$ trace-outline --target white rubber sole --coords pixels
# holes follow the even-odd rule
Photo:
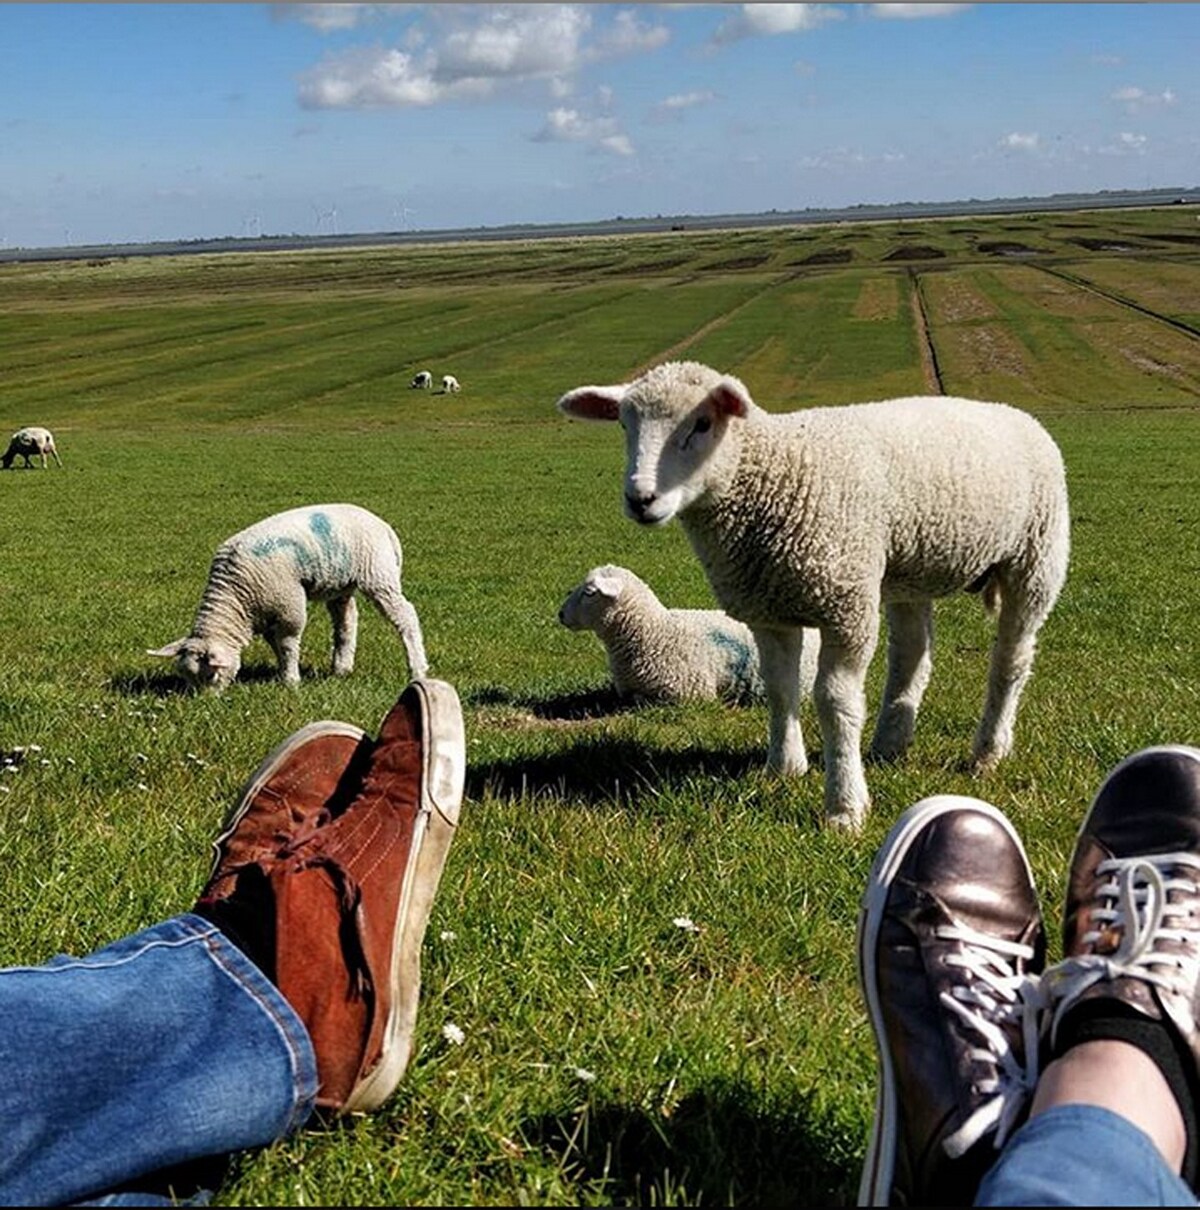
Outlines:
[[[420,985],[420,952],[430,911],[459,818],[465,778],[465,738],[461,705],[455,689],[446,682],[421,678],[410,683],[421,697],[423,770],[421,781],[421,800],[399,902],[391,959],[390,1007],[378,1064],[354,1087],[341,1112],[364,1112],[376,1109],[389,1098],[402,1077],[409,1060]]]
[[[899,1107],[876,973],[876,947],[890,887],[915,840],[931,821],[952,811],[967,810],[982,814],[996,821],[1014,841],[1023,858],[1032,883],[1032,874],[1021,840],[1009,821],[992,804],[969,796],[941,795],[923,799],[908,809],[890,830],[874,861],[863,898],[857,929],[857,959],[859,980],[871,1023],[879,1067],[873,1127],[861,1177],[857,1205],[862,1206],[887,1206],[890,1200],[899,1130]]]

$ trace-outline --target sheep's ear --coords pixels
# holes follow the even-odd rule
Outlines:
[[[619,417],[619,406],[626,389],[624,385],[586,386],[574,389],[561,397],[557,402],[557,408],[566,415],[581,419],[605,421],[616,421]]]
[[[611,599],[616,599],[621,593],[623,586],[623,581],[618,577],[607,575],[597,575],[591,578],[592,585],[604,596]]]
[[[752,401],[746,388],[736,377],[724,376],[712,389],[706,397],[706,402],[710,403],[719,414],[743,417],[747,415]]]
[[[182,648],[186,641],[186,636],[171,642],[158,649],[147,649],[146,654],[159,657],[168,658],[172,658],[176,656]]]

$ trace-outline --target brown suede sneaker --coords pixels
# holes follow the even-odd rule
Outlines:
[[[1119,1003],[1118,1012],[1162,1023],[1174,1031],[1194,1069],[1185,1075],[1194,1083],[1200,1066],[1200,1037],[1194,1012],[1200,995],[1200,749],[1179,746],[1148,748],[1121,762],[1103,782],[1080,829],[1070,869],[1064,924],[1064,960],[1046,972],[1042,989],[1053,1012],[1050,1033],[1053,1052],[1059,1026],[1070,1010],[1085,1005],[1103,1011],[1105,1001]]]
[[[227,898],[234,890],[238,871],[271,857],[309,829],[339,814],[359,790],[374,744],[361,729],[345,723],[327,720],[309,724],[286,738],[267,756],[249,779],[225,822],[224,830],[213,842],[214,856],[210,876],[200,896],[200,905],[210,905]]]
[[[938,796],[916,803],[893,826],[873,865],[858,924],[859,975],[874,1034],[880,1067],[875,1119],[859,1192],[859,1205],[969,1205],[1001,1142],[1019,1118],[1036,1080],[1037,1020],[1033,978],[1044,960],[1044,933],[1028,861],[1016,832],[995,807],[970,797]]]
[[[274,981],[306,1025],[314,1047],[321,1085],[317,1105],[340,1112],[374,1110],[392,1093],[408,1064],[420,985],[420,950],[432,904],[459,816],[465,771],[465,748],[461,707],[455,690],[446,682],[424,679],[410,684],[384,719],[362,787],[343,813],[264,866],[275,920]]]

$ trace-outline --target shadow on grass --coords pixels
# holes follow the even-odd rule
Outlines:
[[[757,751],[710,750],[702,748],[673,751],[651,750],[643,744],[626,738],[596,737],[583,740],[567,750],[474,765],[468,770],[466,792],[472,798],[488,793],[496,797],[521,799],[540,796],[581,798],[596,803],[637,803],[645,793],[655,794],[662,782],[675,782],[688,777],[731,779],[740,777],[761,765],[761,754]]]
[[[508,705],[520,708],[541,719],[554,720],[583,720],[636,710],[638,703],[618,696],[614,687],[610,685],[547,696],[539,696],[516,693],[502,686],[486,686],[465,692],[462,699],[464,704],[477,706]]]
[[[171,667],[154,670],[125,671],[114,674],[108,682],[108,689],[129,697],[150,696],[162,698],[188,695],[193,691],[188,682]],[[261,684],[278,680],[277,667],[270,663],[257,663],[243,666],[239,671],[236,684]],[[301,668],[301,680],[317,679],[328,675],[302,663]]]
[[[525,1124],[521,1133],[530,1143],[550,1151],[573,1180],[592,1185],[610,1205],[668,1205],[672,1204],[762,1206],[855,1204],[858,1170],[835,1126],[802,1102],[793,1112],[765,1110],[746,1086],[718,1084],[689,1095],[665,1118],[658,1110],[626,1105],[588,1105],[572,1116],[548,1115]]]

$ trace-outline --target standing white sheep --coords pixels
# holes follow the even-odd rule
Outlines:
[[[431,372],[427,370],[416,373],[410,384],[410,389],[429,389],[432,387],[433,379]]]
[[[594,568],[568,596],[559,611],[559,621],[570,630],[593,630],[605,647],[615,688],[620,696],[672,703],[692,699],[723,699],[742,703],[762,699],[763,689],[757,649],[750,629],[719,610],[668,609],[642,579],[624,567],[606,565]],[[810,693],[815,673],[818,638],[805,647],[802,692]]]
[[[13,433],[2,461],[3,468],[7,470],[18,455],[25,457],[25,468],[30,468],[32,458],[40,457],[43,469],[48,467],[47,455],[52,456],[59,467],[63,465],[56,448],[53,436],[47,428],[39,426],[26,426]]]
[[[326,602],[333,624],[333,674],[342,676],[352,671],[357,641],[356,591],[362,591],[396,627],[404,643],[412,679],[424,677],[428,666],[418,616],[401,591],[402,549],[394,529],[373,513],[351,504],[330,504],[295,508],[269,517],[226,539],[216,552],[190,635],[147,653],[175,659],[180,672],[195,686],[220,691],[234,680],[240,668],[242,651],[255,634],[262,634],[276,653],[281,681],[299,684],[300,640],[306,621],[308,599]]]
[[[441,389],[443,393],[459,392],[461,388],[458,379],[452,375],[447,374],[442,377],[441,384]]]
[[[880,759],[897,759],[908,747],[931,668],[932,599],[964,590],[982,592],[985,603],[999,612],[985,703],[972,751],[977,772],[991,767],[1009,751],[1019,698],[1032,666],[1037,632],[1054,605],[1066,575],[1070,545],[1064,465],[1055,442],[1030,415],[1005,405],[942,397],[921,397],[771,415],[757,406],[741,381],[697,363],[664,363],[629,384],[581,387],[561,397],[557,406],[568,415],[621,422],[626,431],[625,510],[643,525],[661,525],[677,515],[722,607],[751,627],[758,644],[770,711],[768,766],[786,775],[804,773],[807,761],[797,713],[804,626],[819,628],[821,645],[814,699],[823,734],[826,814],[838,825],[857,829],[869,804],[859,742],[866,713],[864,678],[875,647],[881,608],[888,618],[888,670],[871,752]]]

